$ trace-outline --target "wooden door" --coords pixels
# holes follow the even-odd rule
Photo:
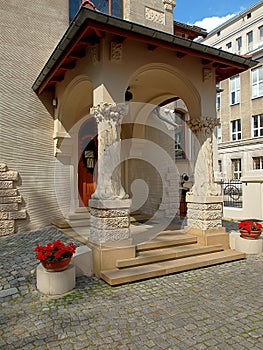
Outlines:
[[[88,202],[92,195],[96,189],[97,176],[96,165],[98,157],[97,130],[97,126],[96,122],[94,118],[90,118],[84,122],[80,129],[79,133],[78,142],[78,180],[79,202],[79,206],[88,206]]]

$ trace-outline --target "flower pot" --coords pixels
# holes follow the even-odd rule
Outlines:
[[[253,240],[258,239],[261,234],[262,230],[252,231],[248,232],[250,231],[244,230],[238,230],[240,231],[240,235],[242,238],[249,239]]]
[[[68,266],[71,260],[71,257],[67,258],[65,258],[59,261],[51,261],[47,260],[41,261],[42,266],[49,272],[57,272],[65,270]]]

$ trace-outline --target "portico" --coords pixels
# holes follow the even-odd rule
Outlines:
[[[224,250],[228,248],[227,237],[221,223],[222,201],[213,180],[215,157],[213,135],[217,124],[215,107],[216,83],[253,66],[254,62],[248,59],[202,45],[180,37],[102,14],[83,7],[63,37],[32,87],[49,109],[52,99],[58,102],[53,111],[54,123],[54,154],[65,167],[58,187],[65,189],[58,193],[62,213],[76,208],[89,206],[91,215],[89,243],[94,253],[94,273],[101,278],[101,270],[113,269],[119,259],[135,258],[136,250],[130,228],[129,214],[134,202],[143,204],[138,209],[143,209],[157,222],[162,222],[159,231],[154,230],[146,236],[148,241],[167,228],[172,219],[178,215],[180,200],[180,182],[183,166],[193,169],[192,173],[193,185],[187,196],[188,208],[188,222],[185,233],[198,236],[197,243],[206,246],[221,244]],[[189,156],[179,165],[174,155],[174,132],[177,124],[171,119],[159,119],[156,109],[172,101],[183,101],[186,107],[184,123],[186,132],[191,138],[191,150],[186,152]],[[133,181],[141,178],[147,186],[142,185],[142,190],[132,191]],[[132,93],[131,101],[124,98],[128,90]],[[97,127],[91,130],[91,118]],[[86,128],[79,132],[85,122]],[[80,147],[79,134],[82,142]]]

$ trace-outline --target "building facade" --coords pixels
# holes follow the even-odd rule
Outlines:
[[[248,218],[263,219],[263,96],[263,1],[259,1],[253,6],[247,9],[212,31],[202,42],[206,44],[229,52],[247,57],[253,57],[258,63],[255,67],[218,84],[217,107],[217,113],[220,123],[218,130],[218,144],[219,168],[218,178],[225,180],[240,180],[243,186],[239,187],[242,198],[242,207],[224,207],[224,216],[237,219]],[[241,200],[236,195],[237,201]]]
[[[38,0],[31,2],[23,0],[18,9],[13,2],[1,2],[0,7],[4,20],[0,23],[4,54],[1,58],[1,92],[4,96],[1,100],[0,231],[2,235],[39,228],[64,218],[72,226],[72,217],[80,219],[74,230],[81,224],[93,253],[94,274],[101,277],[103,271],[116,267],[119,259],[135,259],[138,244],[152,239],[169,227],[175,217],[180,214],[183,185],[190,179],[192,185],[186,196],[187,208],[187,241],[196,242],[198,254],[204,251],[213,255],[201,256],[194,266],[198,267],[241,258],[242,254],[229,251],[228,236],[222,226],[222,198],[214,182],[216,108],[214,101],[216,94],[216,83],[241,73],[257,64],[253,60],[195,42],[194,38],[206,35],[202,29],[172,21],[175,0],[117,1],[48,1]],[[130,225],[130,212],[138,209],[149,215],[150,219],[142,228]],[[213,256],[215,249],[219,255]]]

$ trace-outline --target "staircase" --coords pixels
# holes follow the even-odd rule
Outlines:
[[[202,246],[197,243],[197,238],[184,232],[184,230],[171,230],[162,232],[156,237],[150,241],[138,244],[136,247],[136,256],[133,258],[117,260],[115,269],[102,271],[100,276],[104,281],[113,286],[160,276],[218,264],[228,262],[245,258],[245,254],[231,250],[224,250],[221,244],[206,246]]]
[[[81,208],[76,208],[73,212],[66,214],[63,220],[55,221],[52,222],[53,225],[61,229],[73,228],[85,228],[89,227],[90,223],[90,215],[89,208],[85,207],[79,207]]]

